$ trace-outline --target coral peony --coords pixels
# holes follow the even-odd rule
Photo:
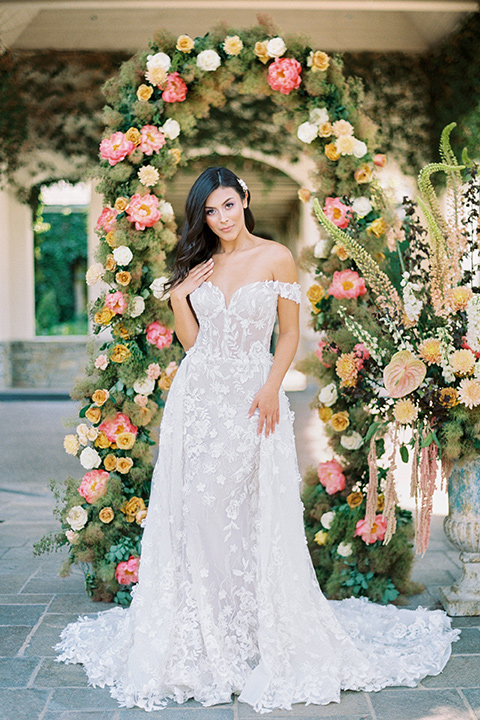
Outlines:
[[[138,582],[139,558],[138,557],[130,556],[128,561],[125,561],[118,563],[115,573],[115,577],[118,582],[123,585],[128,585]]]
[[[351,217],[351,211],[350,207],[341,202],[341,200],[337,197],[326,197],[325,204],[323,210],[326,216],[339,228],[346,228],[349,224]]]
[[[162,99],[166,102],[170,103],[177,102],[183,102],[186,98],[188,89],[186,84],[177,71],[168,75],[166,81],[165,88],[162,94]]]
[[[124,413],[117,412],[115,418],[104,420],[99,426],[98,430],[104,433],[110,442],[116,442],[118,434],[127,432],[131,433],[136,437],[138,430],[138,428],[132,424],[128,417]]]
[[[157,321],[149,324],[146,329],[147,340],[150,344],[155,345],[159,349],[170,346],[172,339],[172,332],[166,328]]]
[[[100,154],[102,159],[107,160],[111,166],[113,166],[121,161],[135,149],[135,144],[126,138],[125,134],[121,132],[114,132],[109,138],[105,138],[100,144]]]
[[[105,306],[110,309],[113,313],[117,314],[121,314],[126,311],[127,305],[127,300],[121,291],[117,291],[113,293],[107,293],[105,300]]]
[[[424,379],[427,371],[426,365],[407,350],[403,350],[394,354],[389,364],[385,367],[383,375],[385,388],[389,396],[393,398],[399,398],[409,394],[418,388]]]
[[[334,460],[323,462],[318,465],[318,477],[320,482],[325,488],[327,494],[333,494],[342,490],[345,488],[345,477],[342,471],[342,467],[338,461],[335,458]]]
[[[88,503],[92,504],[105,495],[107,490],[107,485],[109,478],[109,473],[103,470],[93,470],[85,474],[78,489],[79,494],[83,496]]]
[[[159,200],[155,195],[149,194],[142,195],[136,194],[131,198],[126,210],[128,220],[135,223],[136,230],[143,230],[147,227],[151,227],[160,219],[161,215],[158,208]]]
[[[280,91],[282,94],[287,95],[293,90],[298,88],[301,82],[300,74],[302,69],[300,63],[296,60],[292,58],[278,58],[269,66],[268,75],[268,83],[272,89]]]
[[[356,525],[355,536],[360,536],[366,544],[371,544],[384,539],[387,527],[387,523],[383,516],[384,515],[377,515],[370,530],[369,530],[367,520],[359,520]]]
[[[115,228],[116,220],[118,213],[116,209],[106,206],[102,211],[97,221],[95,230],[99,230],[103,229],[107,233],[111,231]]]
[[[141,135],[140,150],[146,155],[152,155],[160,150],[166,142],[165,137],[161,131],[156,127],[152,125],[145,125],[141,130]]]
[[[328,290],[328,293],[337,299],[352,298],[358,297],[366,293],[366,288],[364,279],[355,271],[349,270],[345,270],[341,271],[335,271],[333,277],[332,282]]]

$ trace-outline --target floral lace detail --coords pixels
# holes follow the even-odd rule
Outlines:
[[[198,339],[182,361],[170,389],[161,424],[158,455],[143,538],[139,577],[130,609],[115,608],[67,625],[57,646],[60,661],[84,663],[90,684],[109,687],[122,706],[139,706],[147,710],[163,707],[169,698],[181,703],[191,697],[206,705],[229,702],[233,692],[261,713],[299,702],[323,704],[339,700],[341,689],[377,690],[388,685],[415,685],[423,676],[440,672],[448,659],[452,642],[457,636],[444,612],[398,610],[355,599],[329,603],[321,593],[305,542],[292,412],[283,389],[279,391],[280,423],[271,436],[257,435],[258,412],[246,417],[254,395],[266,380],[273,360],[269,347],[279,296],[300,302],[299,284],[265,280],[238,288],[227,308],[222,291],[206,281],[189,296],[199,322]]]

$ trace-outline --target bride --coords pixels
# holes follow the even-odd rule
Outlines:
[[[186,204],[186,219],[169,285],[176,333],[186,352],[169,392],[160,429],[159,448],[143,539],[139,576],[129,609],[117,607],[73,622],[62,631],[58,660],[83,663],[91,685],[106,686],[123,707],[162,708],[170,699],[180,703],[192,698],[207,706],[231,701],[232,693],[261,713],[302,703],[339,702],[341,689],[376,691],[391,685],[415,686],[425,675],[441,673],[451,653],[451,644],[459,635],[444,612],[380,606],[363,599],[327,601],[318,584],[306,545],[293,426],[293,415],[281,384],[298,346],[300,290],[294,260],[286,247],[256,236],[246,183],[225,167],[204,170],[191,189]],[[268,350],[278,311],[279,337],[274,356]]]

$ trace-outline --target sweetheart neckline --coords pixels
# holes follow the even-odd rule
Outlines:
[[[280,281],[278,280],[266,279],[264,280],[255,281],[242,285],[233,292],[227,306],[226,298],[224,293],[219,286],[213,283],[209,280],[205,280],[202,284],[206,283],[213,287],[217,289],[223,298],[225,310],[228,311],[236,294],[241,290],[248,287],[264,283],[281,283],[285,285],[300,285],[296,282],[293,283]]]

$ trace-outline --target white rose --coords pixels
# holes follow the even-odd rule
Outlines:
[[[324,528],[328,530],[329,529],[330,529],[335,516],[335,512],[331,511],[325,513],[321,516],[320,521]]]
[[[372,205],[367,197],[362,196],[362,197],[357,198],[353,201],[352,208],[355,213],[360,217],[364,217],[369,214],[372,210]]]
[[[205,50],[199,53],[196,63],[199,68],[204,71],[215,71],[219,67],[221,63],[221,59],[217,52],[212,49]]]
[[[310,144],[317,136],[318,134],[318,125],[308,122],[303,122],[298,128],[297,132],[297,136],[302,142]]]
[[[363,443],[363,438],[358,432],[354,431],[349,435],[342,435],[340,439],[340,443],[345,449],[350,450],[355,450],[361,447]]]
[[[327,258],[330,252],[330,241],[327,239],[320,239],[316,244],[314,248],[314,255],[316,258],[323,259]]]
[[[353,551],[351,543],[342,542],[338,545],[337,549],[337,553],[342,557],[349,557],[352,553]]]
[[[82,436],[87,436],[89,430],[89,426],[85,423],[82,423],[77,426],[76,431],[80,438]]]
[[[172,205],[168,202],[164,200],[160,200],[158,206],[159,212],[160,210],[162,220],[170,221],[174,219],[174,211]]]
[[[171,59],[166,53],[160,52],[153,55],[148,55],[147,60],[147,68],[149,71],[155,68],[160,68],[166,72],[170,69]]]
[[[125,266],[129,264],[133,258],[133,254],[129,247],[122,245],[113,250],[113,255],[116,263],[121,266]]]
[[[144,311],[145,307],[145,303],[144,299],[140,296],[134,296],[130,302],[130,311],[129,313],[132,318],[135,318],[141,315]]]
[[[273,58],[277,58],[283,55],[287,49],[287,47],[282,37],[276,37],[269,40],[266,48],[268,56]]]
[[[89,427],[88,431],[86,436],[88,440],[92,442],[95,441],[98,436],[99,432],[97,428],[93,427]]]
[[[65,531],[65,537],[66,535],[68,541],[72,544],[74,544],[78,541],[79,537],[78,533],[73,531],[74,530],[69,530]]]
[[[368,149],[366,143],[360,140],[356,139],[355,140],[353,152],[352,154],[357,158],[362,158],[366,154]]]
[[[100,456],[96,450],[90,447],[86,447],[81,453],[79,458],[81,464],[85,469],[90,470],[94,468],[98,468],[101,463],[101,459]]]
[[[168,280],[168,278],[164,276],[156,279],[151,283],[149,287],[154,297],[158,299],[162,299],[166,300],[169,296],[168,292],[164,294],[163,289],[165,284]]]
[[[180,127],[179,122],[169,117],[160,129],[165,137],[166,138],[171,140],[175,139],[179,136],[181,128]]]
[[[96,263],[89,267],[86,273],[86,279],[87,285],[92,285],[102,278],[105,270],[103,265],[100,263]]]
[[[328,385],[322,388],[318,395],[319,401],[325,406],[329,407],[333,405],[336,401],[338,396],[337,390],[335,382],[333,382]]]
[[[73,529],[77,531],[83,528],[86,523],[88,518],[88,513],[82,506],[78,505],[73,507],[72,507],[66,517],[66,520],[70,525]]]
[[[315,108],[309,112],[309,121],[317,125],[321,125],[329,121],[328,110],[325,107],[321,108]]]
[[[151,379],[147,377],[148,378],[140,379],[136,380],[133,386],[134,391],[139,394],[145,395],[146,396],[152,393],[155,387],[155,380]]]

